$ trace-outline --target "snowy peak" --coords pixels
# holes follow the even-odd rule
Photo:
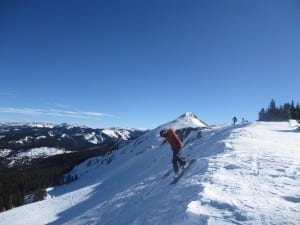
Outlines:
[[[177,130],[180,129],[189,127],[192,128],[204,128],[208,127],[208,125],[197,117],[194,113],[188,112],[180,116],[175,120],[163,125],[163,127],[167,128],[171,128],[171,127]]]
[[[201,137],[201,133],[202,133],[204,129],[208,127],[205,123],[198,118],[195,114],[191,113],[185,113],[179,117],[175,120],[161,125],[156,128],[145,133],[131,142],[126,146],[119,151],[127,152],[129,151],[135,155],[139,155],[146,152],[161,148],[161,144],[165,141],[160,137],[159,132],[160,134],[161,129],[167,129],[171,128],[175,129],[177,133],[183,142],[185,144],[197,138]]]
[[[191,112],[187,112],[183,114],[178,118],[183,118],[187,117],[199,119],[198,118],[194,113]]]

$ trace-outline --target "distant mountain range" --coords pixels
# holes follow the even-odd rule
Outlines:
[[[105,146],[122,146],[128,142],[142,135],[145,131],[134,129],[113,128],[107,129],[95,129],[84,126],[72,125],[66,123],[57,125],[46,123],[0,123],[0,163],[12,167],[21,163],[29,162],[33,159],[41,158],[45,158],[49,156],[77,151],[91,150]]]
[[[102,155],[111,149],[118,149],[124,146],[131,141],[138,138],[144,134],[151,133],[150,129],[145,131],[136,129],[114,128],[96,129],[83,126],[69,124],[65,123],[57,125],[43,122],[34,122],[32,123],[0,123],[0,167],[8,168],[31,164],[33,160],[40,160],[48,158],[52,156],[61,155],[67,153],[71,153],[92,150],[98,151],[98,153]],[[200,127],[204,128],[208,126],[196,116],[192,113],[185,113],[175,120],[169,123],[169,127],[172,127],[177,130],[182,139],[189,134],[194,127]],[[192,125],[189,129],[180,130],[187,123]],[[157,129],[165,128],[163,127],[158,127]]]

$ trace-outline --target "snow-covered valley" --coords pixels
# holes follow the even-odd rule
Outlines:
[[[90,159],[73,169],[70,173],[78,175],[79,179],[72,183],[48,189],[48,198],[43,201],[26,205],[4,212],[0,213],[0,225],[19,225],[24,224],[39,225],[43,224],[54,225],[68,224],[77,225],[93,224],[98,225],[158,225],[179,224],[183,225],[222,224],[300,224],[300,133],[291,122],[257,122],[245,124],[217,126],[205,130],[205,124],[188,114],[146,133],[114,153],[105,157],[98,157]],[[184,139],[183,155],[188,159],[197,159],[196,163],[186,172],[176,185],[170,185],[173,179],[171,160],[172,154],[169,146],[159,135],[160,129],[170,127],[180,129],[190,127],[194,128]],[[172,171],[169,175],[165,176],[168,171]]]
[[[56,125],[47,123],[0,123],[0,166],[10,168],[25,165],[30,165],[32,160],[36,159],[38,160],[61,154],[96,149],[106,145],[116,145],[121,146],[144,133],[145,132],[135,129],[109,128],[103,129],[94,129],[83,126],[67,124],[65,123]]]

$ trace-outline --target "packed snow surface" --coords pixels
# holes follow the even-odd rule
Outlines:
[[[265,225],[300,224],[300,133],[288,122],[257,122],[250,124],[242,124],[234,126],[225,126],[202,130],[201,139],[194,131],[185,139],[183,153],[187,159],[197,159],[196,163],[186,172],[176,185],[170,185],[173,179],[173,173],[163,178],[168,171],[172,171],[171,164],[171,152],[168,144],[162,144],[163,140],[158,135],[159,129],[150,131],[120,150],[103,158],[99,157],[90,159],[76,167],[71,173],[79,176],[78,180],[70,184],[56,187],[48,190],[48,198],[43,201],[27,205],[0,213],[0,224],[21,225],[25,224],[38,225],[44,224],[53,225],[67,224],[72,225],[163,225],[242,224],[258,224]],[[184,121],[179,119],[163,126],[167,127],[174,126],[180,127],[184,126]],[[184,119],[189,124],[192,120]]]

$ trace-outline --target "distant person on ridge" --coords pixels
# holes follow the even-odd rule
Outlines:
[[[173,152],[173,155],[172,162],[175,174],[175,177],[179,175],[179,168],[178,164],[180,164],[181,167],[184,168],[187,166],[187,163],[184,157],[179,156],[183,146],[182,142],[179,136],[176,134],[174,129],[170,128],[171,129],[164,129],[160,131],[160,136],[166,139],[170,145]]]
[[[237,117],[234,116],[232,120],[234,126],[237,122]]]

